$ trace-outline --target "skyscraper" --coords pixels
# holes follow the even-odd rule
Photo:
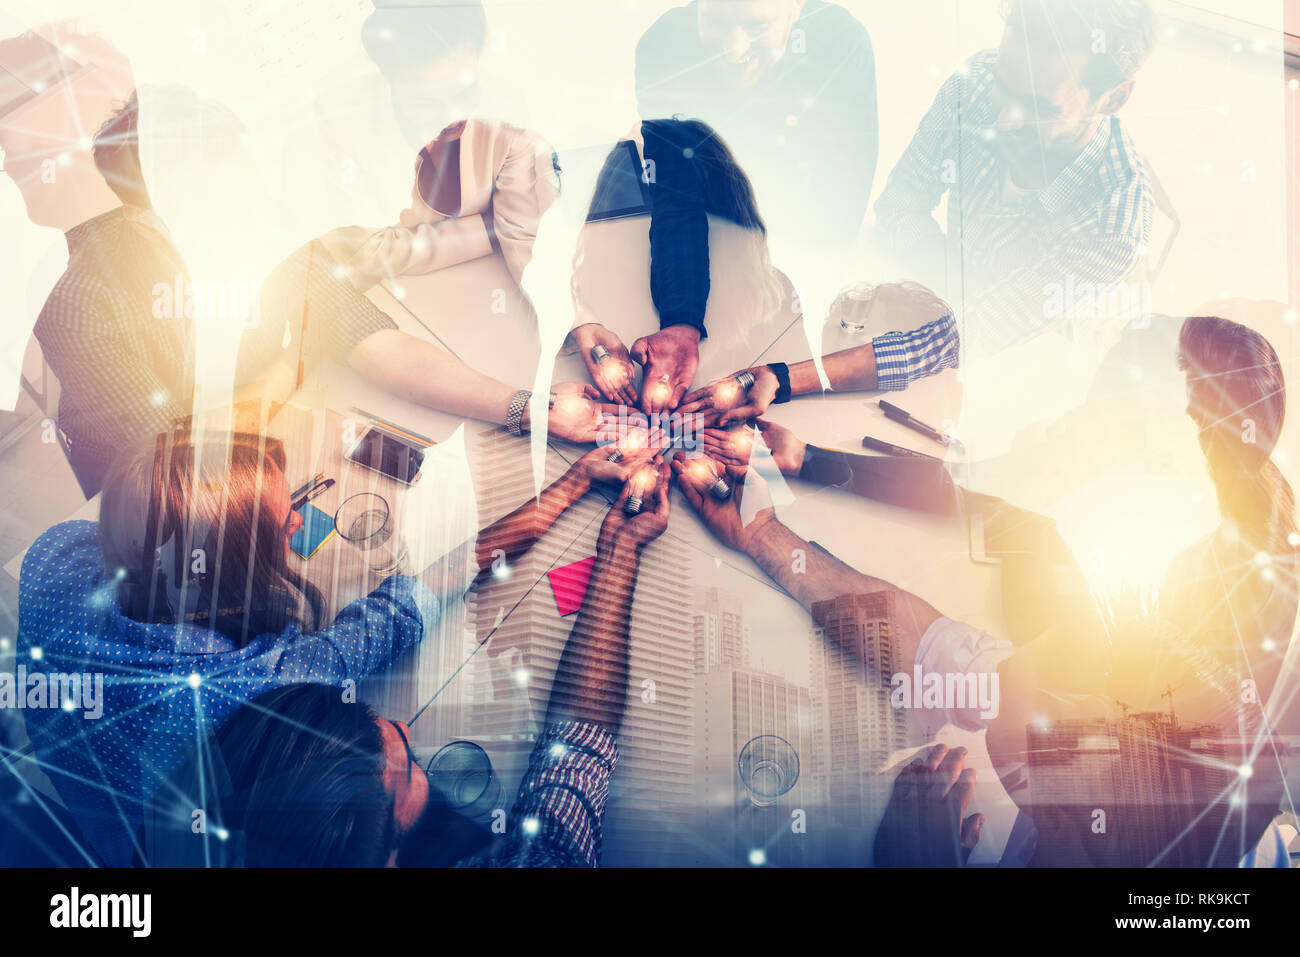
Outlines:
[[[706,674],[719,668],[732,667],[748,667],[750,663],[749,627],[745,624],[740,602],[737,597],[716,587],[704,588],[693,620],[694,638],[694,674]]]
[[[825,772],[818,768],[817,777],[824,780],[833,821],[854,828],[880,815],[889,792],[877,775],[891,753],[907,744],[905,712],[890,706],[890,679],[896,668],[894,595],[886,591],[840,597],[814,606],[813,616],[823,624],[811,645],[811,671],[817,718],[824,728]]]

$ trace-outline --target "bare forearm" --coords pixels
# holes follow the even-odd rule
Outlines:
[[[768,575],[817,618],[817,606],[843,596],[888,591],[896,595],[896,609],[901,625],[917,629],[918,636],[941,614],[921,599],[885,580],[864,574],[852,568],[820,547],[801,538],[778,520],[772,519],[750,538],[746,551]]]
[[[442,411],[497,424],[505,423],[510,401],[518,389],[479,372],[454,356],[431,343],[396,330],[385,330],[370,335],[353,350],[349,358],[350,365],[367,380],[402,398]]]
[[[639,562],[639,552],[636,546],[615,541],[606,554],[598,554],[582,608],[558,665],[548,707],[547,723],[559,721],[583,721],[598,724],[612,732],[618,731],[626,705],[628,674],[628,641],[633,595]]]
[[[875,390],[878,386],[875,352],[871,342],[860,346],[834,353],[823,357],[823,367],[833,391],[842,392]],[[823,390],[815,364],[811,360],[789,365],[792,395],[805,395],[819,393]]]
[[[499,561],[512,562],[528,551],[554,524],[563,513],[586,494],[591,484],[586,475],[576,469],[571,470],[546,489],[538,499],[526,502],[514,511],[481,531],[478,537],[476,552],[480,579]]]

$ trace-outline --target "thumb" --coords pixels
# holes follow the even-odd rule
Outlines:
[[[641,337],[634,342],[630,352],[633,359],[639,364],[643,366],[647,364],[648,358],[648,348],[647,337]]]
[[[962,822],[960,830],[960,846],[967,851],[974,849],[978,842],[985,820],[985,814],[977,813],[969,816]]]
[[[718,425],[723,427],[733,422],[746,420],[756,412],[754,405],[745,405],[728,411],[719,416]]]
[[[770,428],[774,425],[771,421],[761,417],[754,420],[758,429],[761,433],[765,433]]]

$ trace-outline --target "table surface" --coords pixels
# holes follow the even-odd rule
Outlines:
[[[494,598],[495,582],[464,595],[475,569],[472,547],[476,531],[533,495],[530,443],[488,426],[404,401],[341,367],[320,368],[268,427],[286,443],[291,488],[322,471],[338,483],[313,503],[331,514],[348,495],[373,490],[389,501],[416,570],[438,561],[443,617],[423,644],[386,674],[363,683],[363,695],[384,715],[413,721],[414,746],[422,756],[453,739],[470,738],[485,746],[509,794],[523,768],[528,736],[536,732],[557,652],[576,615],[560,619],[544,572],[593,555],[596,530],[614,490],[592,492],[555,525]],[[828,841],[816,780],[815,755],[801,754],[804,776],[775,808],[753,808],[736,796],[735,753],[702,755],[698,746],[706,679],[692,674],[693,621],[718,599],[741,614],[751,669],[808,689],[814,638],[807,613],[748,559],[717,542],[674,488],[668,531],[647,550],[633,611],[630,697],[607,819],[605,861],[612,864],[694,863],[744,866],[747,846],[761,839],[771,861],[865,863],[875,820]],[[997,567],[972,562],[965,523],[908,512],[765,472],[782,522],[859,570],[914,592],[948,615],[997,634],[1002,627]],[[536,316],[495,255],[424,276],[400,278],[400,287],[376,287],[369,295],[406,332],[431,340],[476,368],[521,389],[533,384],[540,360]],[[740,228],[714,222],[710,232],[712,284],[697,384],[762,361],[800,361],[812,353],[787,281],[785,302],[775,314],[756,321],[749,245]],[[648,293],[648,219],[629,219],[586,226],[586,254],[576,278],[585,305],[628,344],[659,325]],[[818,445],[857,450],[864,434],[932,453],[926,439],[883,417],[874,394],[840,394],[772,406],[768,417]],[[343,460],[345,447],[370,421],[360,409],[435,440],[417,482],[409,488]],[[973,863],[997,861],[1016,813],[989,762],[982,738],[948,726],[938,739],[970,748],[979,779],[974,806],[988,816]],[[374,586],[362,556],[336,534],[301,566],[335,610]],[[897,401],[920,419],[939,423],[951,415],[952,372],[915,384]],[[545,479],[557,478],[585,449],[553,440],[545,450]],[[587,379],[579,358],[556,358],[553,381]],[[809,840],[791,837],[791,810],[805,810]],[[827,336],[824,352],[865,342]],[[95,518],[98,503],[93,499],[69,518]],[[22,555],[4,567],[16,578]],[[507,290],[504,312],[492,291]],[[512,688],[509,676],[529,675]],[[720,808],[728,827],[715,826]]]

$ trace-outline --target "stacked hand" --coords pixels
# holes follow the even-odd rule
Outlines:
[[[704,455],[690,458],[679,451],[671,463],[684,496],[702,520],[722,542],[732,548],[743,551],[767,523],[775,519],[775,512],[766,485],[756,472],[742,468],[726,467]],[[724,478],[731,487],[731,495],[724,500],[718,499],[711,491],[718,477]]]
[[[609,416],[617,416],[619,410],[617,406],[600,403],[601,394],[592,385],[569,382],[556,384],[552,390],[556,395],[555,405],[548,411],[548,430],[551,435],[576,443],[596,443],[602,422]]]
[[[641,410],[648,414],[676,410],[695,377],[699,362],[698,345],[701,332],[692,326],[680,324],[666,327],[651,335],[635,340],[630,356],[643,366],[644,372],[641,393]]]
[[[757,431],[770,451],[774,462],[783,475],[796,476],[802,467],[806,446],[792,431],[760,417],[753,427],[746,425],[728,429],[716,428],[703,429],[702,440],[705,452],[726,465],[739,468],[749,464]]]
[[[569,340],[578,350],[596,387],[602,396],[610,401],[634,407],[638,400],[635,384],[635,370],[627,349],[618,336],[598,322],[588,322],[574,328],[569,334]],[[596,346],[602,347],[608,355],[599,363],[591,353]]]
[[[617,462],[608,460],[613,448],[609,446],[599,446],[586,453],[574,463],[573,467],[593,483],[625,484],[637,470],[649,464],[656,455],[656,449],[647,441],[637,443],[637,447],[625,450]]]
[[[763,365],[741,370],[698,389],[685,396],[680,411],[684,413],[705,413],[709,421],[720,427],[754,418],[764,413],[775,398],[779,385],[776,376],[767,366]],[[736,379],[743,372],[749,372],[754,378],[754,382],[746,391]]]
[[[601,527],[597,547],[598,553],[608,555],[620,544],[631,544],[639,551],[663,533],[667,526],[669,511],[669,470],[663,458],[657,456],[643,462],[632,471],[617,499],[610,508]],[[627,516],[624,505],[634,492],[644,500],[641,509],[636,515]],[[646,489],[652,483],[654,488]]]

